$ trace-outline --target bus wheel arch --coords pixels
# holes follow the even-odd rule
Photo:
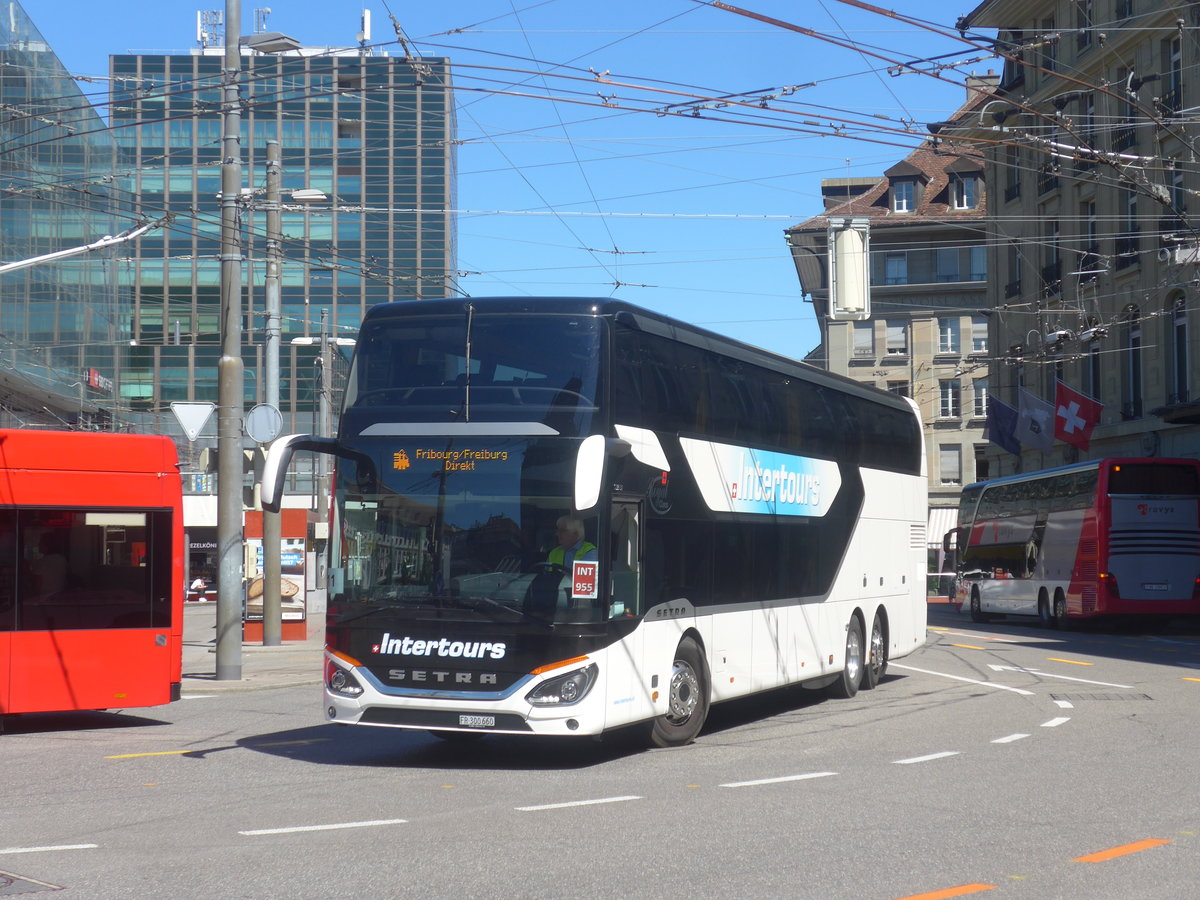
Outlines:
[[[881,605],[875,612],[865,647],[866,657],[860,689],[869,690],[876,687],[886,672],[889,656],[889,625],[886,609]]]
[[[663,748],[683,746],[692,742],[703,728],[711,702],[711,681],[701,638],[691,629],[682,635],[674,654],[669,682],[666,686],[668,711],[650,721],[649,737],[652,744]]]
[[[861,611],[856,609],[852,614],[846,626],[846,647],[843,668],[837,680],[831,685],[830,690],[833,696],[842,699],[848,699],[856,695],[864,676],[866,651],[865,647],[863,619]]]

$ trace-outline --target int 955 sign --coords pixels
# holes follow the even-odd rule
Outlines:
[[[598,599],[598,563],[594,561],[575,560],[573,564],[571,597],[577,599]]]

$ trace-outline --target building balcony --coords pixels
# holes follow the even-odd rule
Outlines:
[[[1139,263],[1140,239],[1135,233],[1117,239],[1115,243],[1116,261],[1116,267],[1119,271]]]
[[[1058,174],[1059,170],[1057,165],[1048,165],[1042,167],[1039,171],[1037,181],[1039,195],[1051,192],[1058,189],[1059,185],[1059,179]]]

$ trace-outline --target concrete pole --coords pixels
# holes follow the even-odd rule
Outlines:
[[[320,364],[321,377],[319,399],[319,437],[332,437],[332,371],[331,344],[329,330],[328,309],[321,309]],[[318,495],[316,504],[318,522],[327,523],[329,518],[330,487],[329,478],[329,458],[326,453],[317,454],[319,477]]]
[[[266,270],[265,287],[266,343],[264,358],[265,403],[277,409],[280,405],[281,297],[280,293],[282,236],[280,198],[281,167],[279,141],[268,141],[266,145]],[[282,641],[281,579],[281,512],[271,512],[264,510],[262,532],[263,560],[263,646],[280,646]]]
[[[218,586],[216,666],[216,680],[242,680],[242,611],[244,558],[242,490],[243,460],[242,445],[244,372],[241,350],[242,328],[241,318],[242,256],[239,211],[242,178],[239,89],[241,67],[240,42],[241,0],[225,0],[225,33],[222,99],[223,124],[221,182],[222,186],[220,262],[221,356],[218,365]]]

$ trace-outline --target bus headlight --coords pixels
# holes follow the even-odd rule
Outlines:
[[[327,685],[332,692],[346,696],[356,696],[363,693],[363,688],[351,673],[330,662],[328,666]]]
[[[594,663],[587,666],[548,680],[539,685],[526,695],[526,701],[535,706],[562,706],[575,704],[584,698],[595,683],[599,667]]]

